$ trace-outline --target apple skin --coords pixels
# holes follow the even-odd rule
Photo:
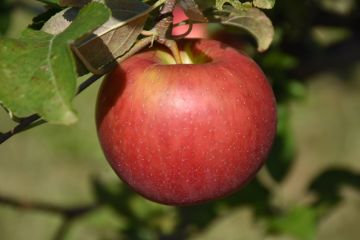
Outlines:
[[[252,179],[264,162],[270,150],[276,131],[276,103],[271,87],[262,71],[252,59],[215,40],[202,40],[186,40],[178,45],[181,50],[185,48],[204,62],[203,56],[207,56],[206,62],[201,64],[164,64],[163,49],[152,50],[138,54],[121,63],[104,81],[99,92],[96,117],[98,136],[105,156],[119,177],[137,192],[146,198],[161,203],[171,205],[188,205],[197,204],[224,197],[241,188]]]

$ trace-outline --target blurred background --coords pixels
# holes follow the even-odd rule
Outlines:
[[[194,207],[169,207],[147,201],[129,189],[119,181],[107,163],[98,144],[94,120],[94,108],[99,81],[74,100],[81,120],[75,125],[70,127],[44,125],[18,135],[0,146],[0,240],[7,240],[150,240],[154,239],[167,240],[316,240],[360,240],[360,7],[360,0],[302,0],[282,1],[278,0],[274,9],[267,12],[276,27],[276,39],[270,50],[262,54],[255,52],[253,39],[241,32],[216,26],[209,26],[209,31],[216,36],[225,36],[224,40],[253,56],[261,66],[273,85],[277,97],[279,121],[277,137],[270,157],[265,167],[250,184],[237,193],[225,199]],[[41,4],[30,0],[0,0],[0,37],[17,37],[33,18],[44,10]],[[0,110],[0,132],[7,131],[14,126],[5,111]],[[226,31],[219,34],[213,32]]]

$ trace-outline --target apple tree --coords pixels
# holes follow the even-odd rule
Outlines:
[[[6,151],[0,153],[0,164],[6,169],[0,178],[6,188],[0,187],[0,204],[51,215],[44,231],[37,237],[31,226],[23,231],[31,233],[26,239],[161,239],[242,239],[237,237],[244,232],[244,239],[318,239],[328,239],[324,233],[327,218],[343,199],[336,187],[344,186],[359,187],[359,174],[341,169],[327,169],[296,161],[298,153],[307,152],[305,147],[297,142],[297,136],[306,133],[291,130],[294,124],[292,119],[294,102],[303,100],[311,89],[309,77],[332,66],[352,64],[358,52],[359,4],[353,0],[328,1],[220,0],[43,0],[36,1],[5,0],[0,3],[0,104],[9,127],[0,126],[0,148],[6,149],[14,141],[37,130],[39,125],[51,126],[48,140],[32,137],[31,141],[41,149],[41,143],[52,142],[52,131],[58,135],[68,135],[66,140],[56,140],[49,156],[53,157],[61,147],[72,149],[71,159],[91,157],[98,145],[88,145],[89,137],[71,133],[74,126],[88,126],[89,119],[81,117],[82,109],[75,103],[84,95],[97,90],[95,85],[109,78],[116,68],[120,74],[123,68],[118,64],[126,64],[140,54],[161,49],[173,63],[184,63],[183,42],[188,38],[200,27],[205,34],[203,38],[215,39],[253,58],[261,67],[273,89],[277,103],[277,130],[272,150],[265,165],[252,181],[238,192],[225,198],[191,207],[168,207],[149,202],[124,186],[119,187],[119,181],[107,181],[97,177],[82,177],[86,164],[68,163],[58,171],[64,162],[56,158],[56,167],[47,167],[50,187],[41,187],[44,180],[36,182],[40,193],[52,188],[55,193],[57,181],[64,182],[57,198],[61,199],[68,191],[75,195],[79,191],[79,199],[89,196],[87,200],[79,200],[80,204],[53,199],[48,201],[34,195],[34,189],[27,195],[6,194],[28,185],[17,184],[17,177],[11,176],[11,170],[33,165],[32,162],[10,165]],[[14,13],[19,8],[25,9],[34,16],[28,27],[15,37],[8,33],[14,26]],[[4,230],[0,235],[6,239],[25,239],[5,225]],[[51,181],[52,176],[63,172],[70,171],[74,178]],[[208,71],[221,78],[234,72],[214,69]],[[252,129],[266,125],[268,118],[254,114],[264,122],[253,123]],[[153,173],[132,169],[125,174],[140,176]],[[140,90],[145,94],[156,94],[156,88],[149,85]],[[267,94],[259,87],[255,87],[252,93],[262,99]],[[204,155],[212,152],[214,146],[221,146],[215,142],[202,150]],[[176,22],[176,8],[183,12],[184,19]],[[233,88],[221,92],[226,100],[231,95]],[[297,125],[306,129],[306,118]],[[148,183],[143,181],[136,186],[146,188]],[[133,126],[119,129],[131,132]],[[32,175],[43,172],[39,166]],[[94,104],[83,103],[87,107],[95,108]],[[253,142],[248,141],[247,149],[251,149]],[[26,144],[16,145],[25,151]],[[168,132],[177,131],[169,125]],[[177,28],[184,29],[179,33],[174,33]],[[142,156],[150,158],[151,151],[143,151],[150,156]],[[146,129],[139,126],[134,132]],[[126,117],[121,124],[129,124]],[[85,194],[78,189],[89,189]],[[68,190],[72,184],[77,187],[72,190]],[[209,178],[217,179],[213,172]],[[88,184],[75,185],[82,181]],[[145,140],[153,147],[151,140]],[[253,138],[265,138],[259,135]],[[36,219],[31,212],[31,219]]]

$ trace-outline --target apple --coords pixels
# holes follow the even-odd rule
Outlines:
[[[106,78],[101,87],[98,98],[96,117],[98,136],[105,156],[119,177],[138,193],[151,200],[168,205],[188,205],[197,204],[224,197],[238,190],[251,180],[264,163],[271,147],[276,129],[276,103],[271,87],[262,71],[253,60],[230,47],[218,41],[202,39],[203,40],[185,40],[179,43],[183,64],[176,64],[174,59],[167,49],[160,47],[135,55],[122,63]]]

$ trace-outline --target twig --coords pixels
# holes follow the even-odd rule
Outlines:
[[[8,140],[15,135],[19,133],[23,132],[32,128],[43,124],[47,122],[46,121],[42,119],[39,115],[35,114],[23,119],[22,119],[18,125],[10,131],[3,133],[0,134],[0,145]],[[103,76],[101,75],[92,75],[92,76],[82,83],[80,85],[78,88],[77,95],[79,94],[94,83],[95,82]]]
[[[118,63],[125,61],[128,58],[137,53],[143,49],[147,46],[151,45],[154,40],[152,36],[148,37],[146,37],[140,40],[125,54],[116,60],[117,64]]]
[[[26,209],[34,209],[40,211],[44,211],[62,215],[64,217],[68,218],[72,218],[77,217],[95,209],[98,206],[95,204],[86,206],[82,206],[70,208],[63,207],[50,204],[46,203],[33,202],[29,201],[23,201],[13,198],[5,196],[0,196],[0,204],[2,204],[14,207]]]
[[[16,127],[9,131],[5,133],[0,134],[0,144],[4,143],[6,141],[16,134],[24,131],[32,127],[29,127],[40,119],[41,118],[37,115],[35,114],[28,117],[21,120],[21,121]]]
[[[77,95],[78,95],[84,91],[85,89],[89,87],[104,75],[93,75],[90,77],[82,83],[80,85],[78,88]]]
[[[11,130],[8,131],[4,133],[0,133],[0,145],[2,144],[17,134],[41,125],[47,122],[40,117],[39,115],[35,114],[25,118],[23,118],[18,125]],[[79,86],[77,95],[79,94],[99,79],[103,75],[94,75],[85,81]],[[147,42],[151,44],[151,41]]]
[[[62,216],[64,220],[62,224],[56,234],[55,239],[59,240],[63,239],[67,231],[69,224],[75,219],[81,216],[94,210],[98,207],[98,204],[88,205],[76,207],[68,208],[45,203],[26,201],[24,201],[9,197],[5,196],[0,196],[0,204],[23,209],[28,209],[40,211],[49,212],[54,214],[58,214]]]
[[[9,131],[4,133],[0,133],[0,145],[8,140],[15,135],[37,126],[44,124],[46,121],[42,119],[39,115],[35,114],[23,119],[16,127]],[[148,37],[141,40],[126,54],[119,59],[117,59],[117,62],[123,61],[130,56],[134,54],[148,45],[153,41],[152,37]],[[91,85],[101,77],[104,75],[93,75],[79,86],[77,94],[79,94],[84,90]],[[175,4],[176,0],[170,0],[171,4]],[[169,12],[169,7],[165,7],[167,5],[165,4],[164,8],[168,9]],[[160,0],[158,5],[165,0]],[[170,24],[171,24],[172,20],[172,16],[170,19]],[[172,11],[170,7],[171,13]],[[170,25],[166,25],[169,27]],[[174,5],[173,8],[176,6]]]
[[[158,42],[164,44],[166,40],[170,37],[171,37],[172,24],[173,20],[173,12],[175,8],[177,0],[167,0],[164,5],[162,9],[160,11],[160,19],[158,23],[157,23],[155,27],[158,33]]]
[[[52,239],[55,240],[61,240],[65,239],[65,237],[68,231],[70,226],[71,226],[72,220],[73,219],[69,219],[65,218],[60,226],[57,231],[54,238]]]
[[[158,7],[165,2],[164,6],[160,11],[160,20],[155,27],[157,31],[158,35],[156,40],[161,43],[170,48],[174,55],[178,63],[181,63],[181,59],[177,47],[176,42],[168,39],[170,32],[171,34],[173,16],[172,13],[175,7],[177,0],[159,0],[152,8]],[[42,119],[39,115],[35,114],[23,119],[16,127],[9,131],[4,133],[0,133],[0,145],[8,140],[15,135],[37,126],[44,124],[46,121]],[[122,61],[143,48],[153,42],[153,38],[149,37],[141,40],[135,46],[135,47],[122,57],[119,59],[117,59],[117,62]],[[77,94],[81,93],[84,90],[92,84],[101,77],[104,75],[93,75],[79,86]]]

